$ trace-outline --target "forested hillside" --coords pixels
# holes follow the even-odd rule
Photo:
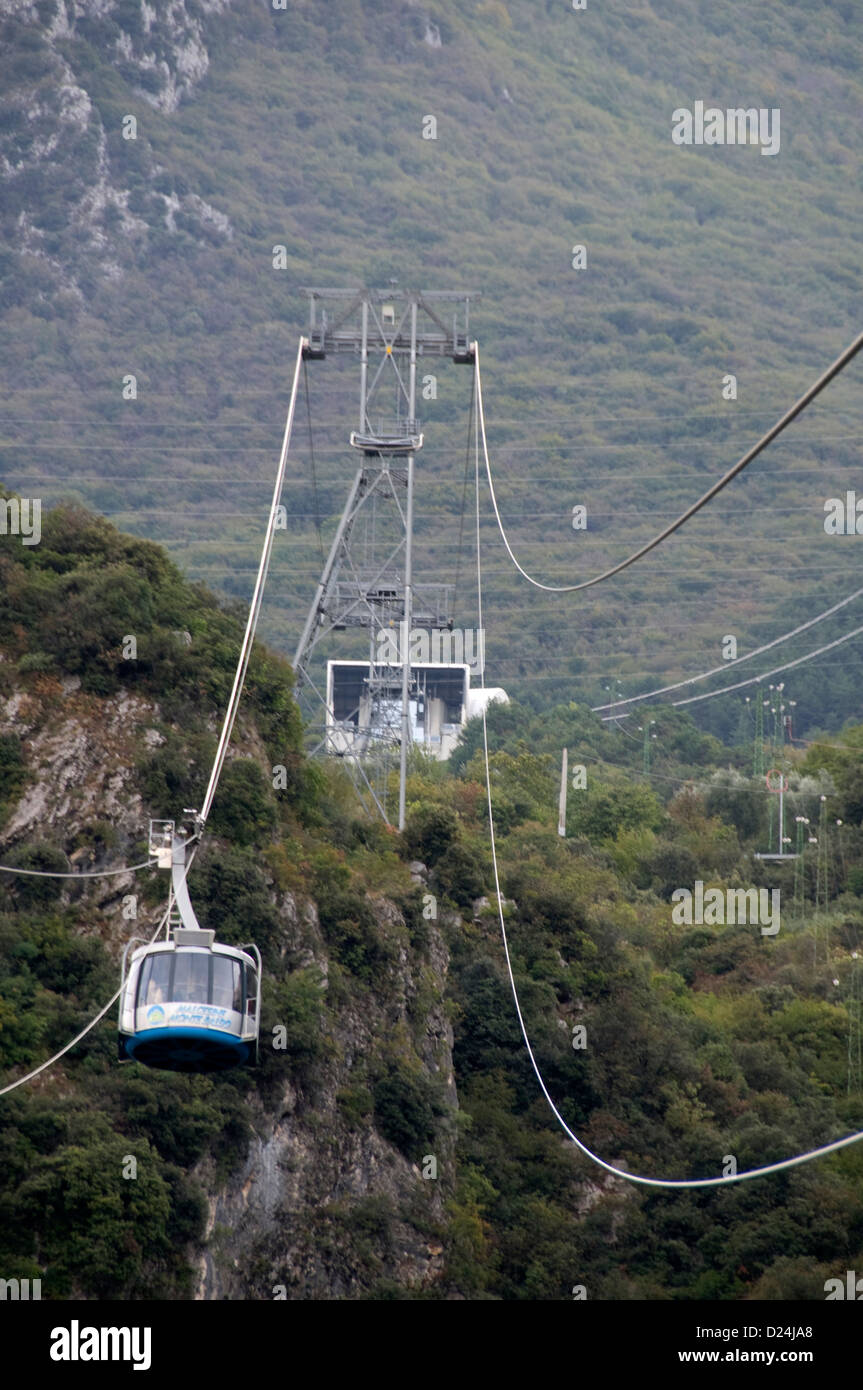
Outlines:
[[[402,0],[176,1],[170,5],[1,0],[0,76],[7,99],[0,136],[2,410],[0,462],[5,480],[27,496],[80,498],[137,534],[163,541],[186,571],[223,594],[248,597],[258,526],[278,449],[296,340],[306,323],[305,285],[410,284],[481,292],[471,323],[482,345],[489,433],[504,514],[523,564],[548,583],[584,578],[632,550],[734,460],[855,334],[861,314],[859,133],[863,91],[863,14],[852,0],[743,5],[736,0],[626,0],[576,11],[564,0]],[[505,557],[484,502],[489,674],[535,708],[577,699],[596,704],[613,678],[631,692],[718,664],[723,636],[735,634],[742,651],[789,629],[856,588],[855,538],[825,535],[823,502],[858,486],[861,395],[856,364],[749,471],[636,571],[568,600],[527,590]],[[357,389],[353,362],[310,364],[309,403],[318,478],[314,489],[304,400],[286,494],[291,525],[279,537],[264,624],[276,648],[291,654],[321,566],[315,514],[331,536],[354,468],[345,447]],[[447,367],[430,403],[418,476],[418,578],[459,578],[456,622],[473,622],[470,549],[460,522],[470,375]],[[779,109],[782,145],[771,158],[754,147],[680,147],[671,142],[672,111],[699,101]],[[793,674],[797,730],[835,728],[858,715],[859,643],[852,642]],[[733,738],[741,716],[739,696],[694,708],[703,726]],[[854,607],[815,629],[824,644],[856,624]],[[818,645],[804,635],[776,658],[789,660]],[[573,505],[588,506],[587,531],[571,529]],[[726,374],[737,377],[737,400],[722,398]],[[435,115],[437,139],[422,139],[425,116]],[[574,246],[586,247],[586,269],[572,269]]]
[[[512,1006],[492,892],[484,772],[473,725],[452,768],[415,758],[404,836],[359,815],[353,790],[339,767],[305,762],[287,664],[260,646],[205,846],[189,877],[200,920],[229,942],[258,941],[266,972],[260,1072],[185,1077],[117,1064],[113,1011],[78,1047],[0,1104],[0,1262],[7,1278],[42,1278],[42,1298],[569,1299],[578,1284],[594,1299],[824,1299],[824,1282],[863,1260],[863,1168],[857,1147],[790,1172],[719,1192],[650,1193],[605,1177],[565,1142],[536,1086]],[[767,835],[766,792],[742,761],[678,712],[666,712],[667,736],[646,777],[638,748],[578,705],[559,705],[540,716],[516,704],[489,713],[494,815],[514,970],[538,1063],[566,1120],[608,1160],[654,1176],[712,1176],[733,1156],[742,1171],[860,1128],[863,1106],[860,945],[863,928],[863,726],[791,758],[789,805],[818,831],[797,872],[752,860]],[[0,756],[4,773],[0,852],[3,864],[79,873],[141,862],[147,818],[199,803],[242,629],[204,589],[188,585],[161,550],[77,508],[49,512],[39,547],[0,537]],[[153,870],[116,879],[69,881],[1,876],[0,1079],[6,1085],[63,1047],[111,996],[128,936],[150,934],[164,900],[165,878]],[[779,885],[782,928],[772,937],[751,925],[675,925],[671,893],[699,876],[712,886]],[[563,742],[588,779],[570,799],[567,839],[556,836],[557,756]],[[127,634],[137,635],[137,658],[124,654]]]
[[[43,1300],[775,1302],[825,1300],[825,1282],[863,1269],[863,1144],[740,1185],[681,1191],[644,1188],[602,1170],[568,1140],[542,1093],[518,1017],[560,1116],[592,1151],[630,1175],[699,1180],[769,1165],[863,1129],[863,680],[859,579],[863,354],[747,469],[674,535],[621,575],[569,596],[527,586],[502,546],[484,476],[474,517],[472,372],[444,358],[423,412],[416,476],[414,582],[452,583],[454,625],[486,628],[486,681],[511,697],[467,725],[448,764],[410,750],[403,830],[363,813],[345,761],[310,758],[290,661],[353,477],[359,364],[351,353],[305,362],[259,631],[227,757],[188,889],[201,925],[229,947],[255,942],[264,961],[259,1068],[190,1075],[117,1062],[116,1007],[64,1052],[116,991],[126,944],[152,936],[165,910],[169,876],[148,863],[148,822],[200,809],[232,691],[311,286],[470,291],[491,459],[503,521],[520,564],[549,586],[587,581],[643,544],[706,491],[861,331],[863,7],[847,0],[353,0],[0,0],[0,1281],[40,1280]],[[770,113],[776,143],[677,144],[674,113],[702,105]],[[711,683],[670,690],[605,721],[598,706],[719,667]],[[369,632],[337,633],[316,657],[366,655]],[[761,673],[765,681],[702,703],[675,703]],[[845,535],[826,526],[825,504],[839,497],[853,519]],[[561,754],[568,751],[568,806],[558,833]],[[768,645],[851,595],[831,617]],[[38,511],[39,537],[12,523]]]

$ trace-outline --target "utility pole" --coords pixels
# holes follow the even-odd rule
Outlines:
[[[773,860],[796,859],[799,852],[799,842],[797,851],[786,850],[784,845],[792,843],[790,838],[785,836],[784,798],[789,786],[788,776],[779,769],[771,768],[766,775],[765,780],[768,793],[774,794],[778,797],[777,820],[777,850],[773,852],[773,820],[772,799],[768,804],[769,836],[769,851],[765,853],[756,853],[754,857],[763,860]],[[798,824],[798,843],[800,831]]]
[[[829,888],[829,848],[827,824],[827,796],[822,794],[820,800],[816,870],[816,919],[814,953],[817,959],[817,940],[819,933],[819,918],[822,889],[824,906],[824,935],[825,955],[828,965],[830,957]]]
[[[315,361],[345,353],[360,357],[359,428],[350,434],[350,445],[364,456],[352,486],[294,656],[297,691],[307,708],[311,698],[323,707],[323,718],[310,726],[320,735],[311,750],[340,756],[352,774],[361,798],[369,810],[368,796],[386,823],[390,757],[399,749],[398,827],[404,828],[408,752],[412,737],[411,703],[423,697],[411,663],[411,633],[414,628],[446,628],[451,622],[449,584],[415,585],[413,571],[414,486],[416,456],[424,442],[416,412],[418,358],[447,357],[461,365],[476,361],[469,337],[469,306],[477,296],[459,292],[402,289],[393,281],[388,289],[309,289],[310,323],[304,358]],[[369,670],[357,674],[349,698],[328,688],[311,668],[319,644],[333,633],[360,628],[369,631]],[[398,631],[397,657],[388,639]],[[443,318],[452,305],[451,323]]]
[[[809,818],[797,814],[795,821],[797,830],[795,862],[794,867],[794,894],[795,916],[802,921],[805,903],[805,882],[804,841],[808,835]]]
[[[863,1086],[863,1028],[861,1024],[862,1001],[858,965],[858,951],[852,951],[848,996],[846,1005],[849,1017],[847,1080],[847,1090],[849,1095],[860,1091]]]
[[[764,700],[759,683],[756,687],[755,706],[755,728],[753,758],[753,777],[764,776]]]
[[[656,720],[650,720],[645,722],[643,729],[643,771],[646,776],[650,771],[650,744],[651,738],[655,739],[657,736],[649,731],[655,726]]]
[[[402,706],[398,824],[400,831],[405,824],[407,754],[411,735],[410,712],[411,673],[410,662],[410,640],[412,613],[414,452],[410,451],[407,462],[407,486],[405,552],[404,609],[401,652],[402,668]],[[408,396],[408,416],[412,421],[416,415],[416,372],[417,304],[414,300],[410,305],[411,319],[411,339]]]

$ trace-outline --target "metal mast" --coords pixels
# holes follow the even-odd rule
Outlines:
[[[367,792],[385,821],[389,759],[399,747],[399,829],[404,827],[407,757],[411,739],[411,702],[423,697],[410,660],[411,630],[448,626],[450,585],[414,585],[413,569],[414,465],[424,441],[416,411],[418,359],[445,356],[460,364],[474,363],[469,337],[469,308],[472,295],[460,292],[399,289],[394,281],[388,289],[306,289],[310,302],[310,327],[304,358],[314,361],[345,352],[360,357],[359,423],[348,442],[364,456],[356,474],[294,656],[297,690],[306,705],[311,694],[323,709],[323,721],[312,724],[322,735],[312,749],[344,756],[364,800]],[[369,630],[369,673],[358,679],[354,707],[337,710],[331,693],[309,672],[317,647],[331,633],[356,628]],[[381,634],[398,631],[398,658],[381,646]],[[452,323],[443,319],[452,304]]]

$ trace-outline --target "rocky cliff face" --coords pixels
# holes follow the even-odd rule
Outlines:
[[[278,1087],[274,1105],[257,1107],[255,1138],[239,1177],[209,1196],[208,1246],[200,1256],[196,1298],[354,1298],[373,1283],[386,1279],[407,1289],[431,1288],[442,1274],[445,1197],[452,1189],[453,1133],[439,1133],[427,1152],[408,1159],[366,1119],[359,1124],[345,1110],[357,1072],[384,1042],[413,1038],[412,1052],[427,1076],[439,1082],[452,1112],[458,1106],[452,1067],[452,1031],[442,1004],[449,956],[438,930],[431,930],[427,963],[418,969],[407,950],[400,950],[385,999],[376,994],[341,1007],[328,1037],[328,1057],[311,1087],[288,1078]],[[316,965],[327,988],[328,955],[313,902],[299,905],[289,893],[280,903],[287,952]],[[385,900],[374,905],[380,931],[386,932],[400,926],[399,912]],[[421,993],[427,998],[419,1018],[415,1006]]]
[[[177,187],[154,153],[145,117],[148,108],[165,117],[191,98],[210,67],[205,28],[209,19],[228,8],[232,0],[171,0],[151,6],[141,0],[0,0],[0,64],[5,110],[0,132],[0,202],[5,245],[48,276],[36,298],[53,287],[83,298],[91,279],[120,279],[124,263],[138,256],[154,231],[176,232],[178,215],[185,229],[206,243],[232,237],[230,220],[194,193]]]
[[[142,757],[165,741],[157,726],[162,718],[157,703],[122,690],[114,696],[102,698],[80,692],[80,678],[42,675],[18,685],[0,703],[0,734],[12,735],[21,741],[26,783],[0,830],[0,853],[5,859],[34,842],[48,844],[64,852],[75,872],[99,870],[134,860],[147,836],[147,814],[136,778],[136,766]],[[129,929],[120,912],[123,895],[135,891],[135,877],[131,874],[87,882],[83,898],[78,884],[73,891],[93,930],[111,942]]]

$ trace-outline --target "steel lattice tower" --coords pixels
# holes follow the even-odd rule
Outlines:
[[[813,951],[813,962],[817,961],[817,947],[820,930],[820,916],[822,893],[824,906],[824,938],[825,958],[828,964],[830,960],[829,883],[829,845],[828,841],[826,796],[822,795],[821,800],[817,842],[815,903],[816,912]]]
[[[413,584],[414,464],[424,439],[417,416],[417,365],[420,358],[448,356],[456,363],[472,364],[476,359],[468,335],[471,295],[459,292],[402,290],[393,285],[387,289],[306,289],[310,299],[310,330],[303,357],[318,361],[332,354],[349,353],[360,358],[359,424],[349,442],[364,458],[357,471],[294,656],[298,695],[314,697],[324,717],[312,726],[321,734],[312,750],[343,755],[362,795],[366,791],[386,821],[386,789],[390,765],[397,748],[400,766],[398,826],[404,827],[407,754],[411,740],[411,700],[420,701],[423,693],[410,661],[409,640],[412,628],[446,628],[450,623],[450,586]],[[309,671],[317,647],[329,634],[353,628],[369,631],[369,670],[358,686],[356,707],[337,721],[333,702]],[[381,658],[380,633],[395,628],[399,631],[401,662]],[[348,752],[343,728],[352,719],[356,726]],[[448,305],[454,306],[451,325],[440,317]]]

